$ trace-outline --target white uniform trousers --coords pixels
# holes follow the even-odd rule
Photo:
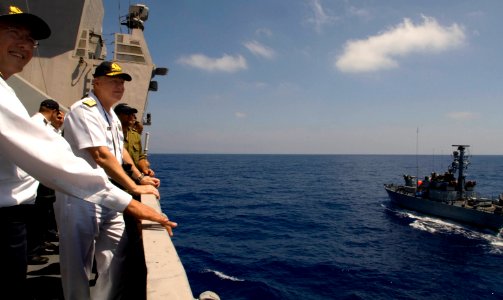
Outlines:
[[[88,300],[113,299],[118,290],[127,241],[124,221],[122,213],[76,198],[57,192],[56,195],[57,199],[54,205],[55,214],[58,226],[59,238],[60,263],[63,291],[66,300]],[[93,257],[95,257],[98,276],[95,287],[90,289],[89,284],[92,274]]]

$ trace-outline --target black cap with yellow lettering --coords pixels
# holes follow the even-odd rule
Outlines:
[[[51,35],[51,31],[47,23],[39,17],[35,15],[29,13],[25,13],[19,8],[13,5],[6,4],[4,3],[0,3],[0,22],[8,22],[14,25],[18,24],[25,27],[29,29],[31,33],[31,37],[36,40],[42,40],[47,38]]]
[[[94,78],[102,76],[113,77],[119,77],[127,81],[131,81],[133,79],[132,78],[129,74],[122,72],[122,69],[119,64],[114,62],[109,61],[105,61],[101,63],[101,64],[97,66],[93,75]]]

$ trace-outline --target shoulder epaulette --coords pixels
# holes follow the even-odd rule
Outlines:
[[[88,107],[92,107],[96,105],[97,104],[96,100],[92,99],[88,99],[82,102],[82,103],[88,106]]]

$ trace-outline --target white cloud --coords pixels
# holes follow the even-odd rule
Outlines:
[[[240,112],[235,112],[235,117],[238,118],[245,118],[247,116],[246,113]]]
[[[335,64],[336,68],[343,72],[350,72],[354,73],[378,71],[378,70],[395,68],[399,66],[396,56],[405,56],[414,53],[422,53],[441,52],[462,45],[465,39],[465,34],[463,28],[455,23],[448,27],[441,27],[434,18],[423,16],[423,24],[414,25],[409,19],[404,19],[404,21],[396,26],[382,33],[363,40],[351,40],[346,43],[343,54],[338,57]]]
[[[257,90],[262,90],[268,88],[270,85],[266,82],[260,81],[256,81],[254,82],[250,82],[246,83],[245,87]]]
[[[276,54],[274,50],[268,47],[263,45],[257,41],[256,42],[255,40],[244,43],[244,46],[253,54],[260,57],[263,57],[267,59],[272,59],[274,58]]]
[[[309,0],[309,4],[312,10],[313,15],[311,17],[307,18],[306,22],[309,23],[313,24],[314,28],[315,28],[316,32],[321,33],[322,30],[324,26],[329,25],[335,22],[337,18],[326,13],[324,9],[321,4],[321,0]]]
[[[353,6],[349,7],[349,14],[353,16],[358,16],[356,17],[364,18],[366,19],[370,17],[370,13],[368,10],[360,8],[357,8]]]
[[[474,11],[467,13],[467,16],[470,17],[474,18],[479,19],[486,17],[486,13],[482,11],[478,10],[479,11]]]
[[[256,30],[255,34],[260,37],[261,36],[272,37],[273,34],[271,30],[267,28],[260,28]]]
[[[194,54],[189,56],[184,56],[178,59],[178,63],[207,71],[214,72],[227,72],[231,73],[247,69],[247,63],[245,58],[242,55],[232,56],[225,54],[220,58],[210,58],[203,54]]]
[[[478,118],[478,114],[471,112],[466,112],[461,111],[457,112],[450,112],[446,114],[448,118],[455,120],[462,121],[464,121],[476,119]]]
[[[257,88],[261,89],[265,88],[269,86],[266,82],[255,82],[254,86]]]

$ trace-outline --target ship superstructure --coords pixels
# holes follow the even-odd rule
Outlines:
[[[41,42],[40,46],[36,50],[34,57],[22,72],[13,77],[9,81],[31,114],[37,111],[40,102],[48,97],[54,99],[64,106],[68,107],[89,92],[92,82],[92,75],[94,68],[104,60],[113,60],[119,62],[123,69],[132,76],[133,80],[126,85],[126,90],[123,101],[138,109],[138,117],[144,120],[148,125],[150,118],[146,113],[149,91],[157,91],[157,82],[151,79],[156,75],[163,75],[167,74],[167,68],[157,68],[153,62],[144,36],[145,24],[148,18],[149,10],[147,6],[140,4],[136,4],[131,6],[127,15],[123,17],[122,22],[128,33],[116,33],[109,35],[103,32],[104,7],[101,0],[62,0],[40,1],[13,0],[12,4],[18,6],[24,11],[35,14],[43,18],[53,30],[50,38]],[[113,47],[109,58],[107,44]]]
[[[470,163],[466,154],[468,145],[452,145],[458,149],[453,152],[453,160],[447,171],[443,174],[432,173],[431,176],[427,176],[423,182],[418,180],[414,176],[404,175],[405,183],[401,185],[391,184],[385,184],[384,187],[390,198],[391,202],[408,209],[477,226],[494,230],[499,232],[503,227],[503,196],[501,195],[496,199],[492,199],[479,196],[475,191],[476,181],[466,180],[464,171]]]

